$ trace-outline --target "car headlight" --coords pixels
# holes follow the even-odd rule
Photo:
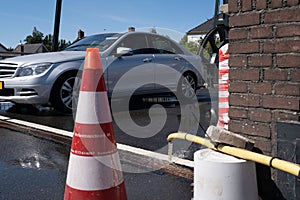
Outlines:
[[[38,75],[43,73],[49,69],[52,64],[50,63],[39,63],[41,64],[36,64],[25,66],[21,68],[18,74],[19,77],[26,76]]]

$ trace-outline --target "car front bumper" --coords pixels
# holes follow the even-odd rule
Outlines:
[[[49,99],[51,90],[51,86],[46,84],[36,84],[29,80],[30,81],[22,81],[22,79],[21,79],[17,81],[14,79],[2,79],[0,80],[3,84],[2,90],[1,88],[0,91],[0,101],[8,101],[21,104],[45,104],[49,102]]]

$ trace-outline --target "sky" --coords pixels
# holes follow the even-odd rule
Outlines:
[[[175,35],[173,40],[183,36],[186,32],[204,22],[208,19],[213,17],[215,0],[187,0],[183,1],[167,0],[71,0],[62,0],[62,8],[61,17],[59,38],[69,41],[75,41],[78,30],[83,30],[86,36],[98,33],[109,32],[122,32],[126,31],[128,27],[132,26],[138,29],[150,29],[154,27],[158,29],[171,31]],[[0,8],[0,23],[1,27],[0,36],[0,43],[8,48],[15,48],[20,42],[24,42],[26,36],[31,35],[34,27],[45,35],[53,34],[56,2],[56,0],[2,0]]]

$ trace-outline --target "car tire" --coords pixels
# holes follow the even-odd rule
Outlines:
[[[68,72],[70,73],[66,73],[59,77],[53,86],[53,88],[51,94],[51,100],[50,100],[53,107],[57,110],[63,113],[68,113],[68,114],[72,112],[72,106],[73,88],[77,72]]]
[[[190,73],[186,73],[182,75],[179,81],[177,88],[177,97],[184,99],[192,99],[195,95],[196,91],[196,87],[197,83],[194,75]]]

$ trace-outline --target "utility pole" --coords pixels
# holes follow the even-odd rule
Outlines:
[[[58,51],[59,34],[60,21],[61,15],[61,10],[62,0],[56,0],[56,8],[55,15],[54,28],[53,39],[52,43],[53,51]]]

